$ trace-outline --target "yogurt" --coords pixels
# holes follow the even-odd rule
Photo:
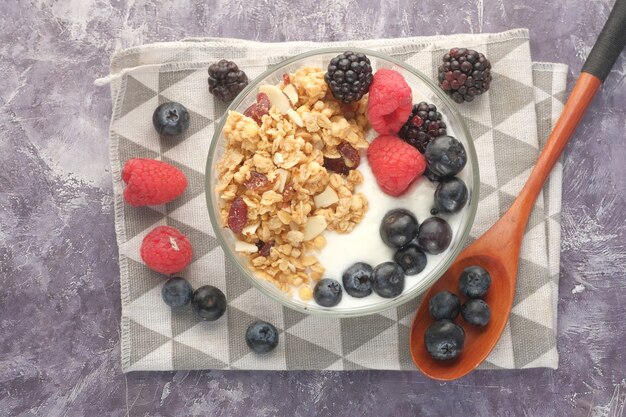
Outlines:
[[[434,195],[437,185],[423,176],[416,180],[401,197],[393,197],[383,192],[378,185],[366,158],[362,156],[359,168],[365,180],[355,191],[364,193],[368,200],[369,207],[362,221],[347,235],[328,230],[323,232],[328,244],[317,255],[320,262],[325,268],[324,276],[342,282],[343,272],[356,262],[364,262],[374,267],[381,263],[391,261],[396,250],[387,246],[380,237],[379,229],[384,215],[392,209],[403,208],[412,212],[420,223],[432,216],[430,212],[434,205]],[[443,252],[436,255],[427,254],[427,264],[424,270],[418,274],[406,276],[403,294],[409,292],[423,281],[447,257],[461,230],[462,221],[467,214],[469,201],[461,211],[453,214],[438,214],[437,216],[447,220],[452,230],[452,244]],[[336,310],[351,309],[355,307],[362,307],[384,303],[389,303],[388,299],[379,296],[375,293],[363,298],[352,297],[344,290],[341,302],[331,309]],[[470,170],[467,166],[457,176],[468,185],[470,180]],[[316,304],[311,299],[307,304]]]

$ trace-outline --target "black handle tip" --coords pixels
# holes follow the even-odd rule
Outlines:
[[[615,62],[626,44],[626,0],[616,0],[612,10],[607,21],[583,66],[582,71],[593,75],[603,81],[610,72]]]

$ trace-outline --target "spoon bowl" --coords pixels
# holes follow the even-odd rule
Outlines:
[[[507,323],[512,304],[515,287],[514,276],[512,281],[508,275],[507,268],[496,258],[486,255],[471,255],[465,256],[463,252],[449,270],[431,288],[425,296],[415,317],[410,333],[411,353],[414,362],[423,373],[434,379],[449,380],[458,378],[474,370],[490,353]],[[458,295],[462,303],[469,299],[460,292],[458,285],[459,278],[464,269],[470,266],[480,266],[489,271],[492,279],[490,289],[483,298],[491,308],[491,319],[488,325],[484,327],[473,326],[464,322],[460,315],[455,321],[463,327],[466,335],[464,349],[462,355],[451,361],[442,361],[434,359],[427,352],[424,343],[424,335],[428,327],[435,322],[430,316],[428,302],[432,296],[441,291],[449,291]]]

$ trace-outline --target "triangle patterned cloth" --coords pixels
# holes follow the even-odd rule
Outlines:
[[[302,42],[267,44],[231,39],[201,39],[143,46],[120,52],[112,58],[111,71],[113,110],[110,133],[111,164],[115,197],[115,218],[119,255],[122,302],[122,364],[124,371],[203,369],[320,370],[350,370],[365,369],[414,370],[408,348],[409,325],[420,299],[382,313],[360,318],[332,319],[309,316],[279,306],[252,287],[225,258],[211,228],[204,193],[204,171],[209,144],[216,124],[226,109],[207,92],[207,65],[222,58],[235,60],[251,79],[289,56],[324,46],[362,47],[378,50],[410,64],[435,79],[438,63],[447,49],[461,45],[483,51],[492,62],[493,88],[474,102],[459,106],[474,138],[481,170],[481,196],[471,239],[477,239],[507,209],[525,181],[562,108],[565,95],[567,67],[560,64],[532,63],[527,30],[514,30],[505,33],[327,43]],[[515,303],[504,335],[482,369],[557,367],[556,330],[556,306],[559,272],[562,165],[558,163],[536,204],[523,243]],[[146,268],[138,255],[142,238],[157,225],[172,225],[190,237],[195,249],[193,261],[183,275],[196,287],[210,283],[224,290],[230,303],[224,318],[210,323],[200,321],[189,310],[171,311],[161,300],[162,277]],[[126,160],[136,157],[161,159],[180,168],[188,178],[189,185],[182,197],[164,206],[135,208],[123,204],[121,170]],[[191,113],[191,125],[182,140],[161,141],[150,123],[154,109],[166,100],[184,103]],[[279,329],[281,342],[271,354],[258,356],[250,351],[243,340],[247,325],[258,318],[272,322]]]

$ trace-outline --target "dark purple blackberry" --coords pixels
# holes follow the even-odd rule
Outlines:
[[[248,84],[248,79],[246,74],[240,70],[234,62],[222,59],[218,62],[210,65],[208,70],[209,78],[208,77],[209,90],[215,97],[224,102],[231,102]]]
[[[434,104],[429,104],[425,102],[418,103],[420,104],[413,105],[412,112],[407,121],[402,127],[399,133],[399,137],[417,149],[422,153],[424,153],[428,144],[432,138],[439,136],[446,135],[446,124],[442,120],[442,116]]]
[[[488,90],[492,79],[491,72],[491,65],[488,59],[481,53],[474,50],[463,48],[452,48],[449,52],[443,56],[443,63],[439,68],[439,83],[442,89],[457,103],[468,102],[472,101],[474,97],[483,93]]]
[[[325,80],[329,87],[335,99],[345,103],[351,103],[360,100],[368,91],[373,78],[372,67],[369,58],[361,53],[354,53],[350,51],[346,51],[331,60],[325,75]]]

